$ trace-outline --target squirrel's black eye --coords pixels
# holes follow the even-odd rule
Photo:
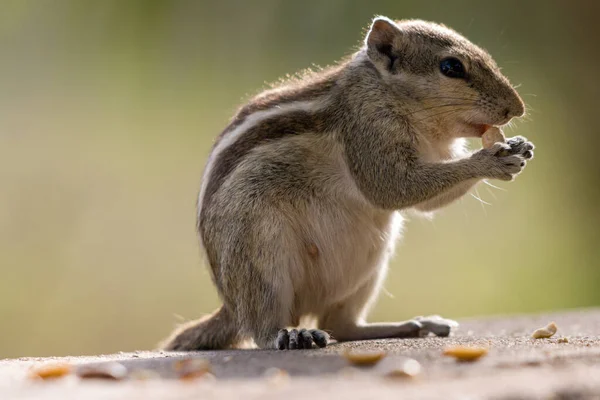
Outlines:
[[[440,70],[442,74],[448,77],[453,78],[466,78],[466,72],[464,67],[461,61],[452,57],[443,59],[440,63]]]

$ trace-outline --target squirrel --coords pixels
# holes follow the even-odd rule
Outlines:
[[[265,91],[241,107],[214,144],[205,169],[198,200],[197,227],[213,281],[224,304],[211,315],[181,325],[161,344],[164,350],[181,351],[233,348],[250,339],[261,349],[304,349],[326,346],[332,338],[338,341],[422,337],[427,335],[448,336],[458,323],[438,316],[418,317],[404,322],[366,323],[366,316],[380,292],[403,222],[403,212],[412,209],[430,213],[465,195],[478,182],[485,179],[513,180],[533,156],[533,144],[521,136],[468,153],[465,138],[480,137],[490,126],[501,126],[525,113],[524,103],[488,53],[448,27],[420,20],[392,20],[385,17],[375,17],[360,49],[337,65],[302,76]],[[301,320],[313,319],[313,329],[307,325],[300,328]]]

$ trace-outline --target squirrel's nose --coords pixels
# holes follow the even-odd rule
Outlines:
[[[515,117],[519,117],[523,116],[525,112],[524,105],[520,102],[516,104],[509,107],[505,108],[504,113],[505,118],[509,120]]]

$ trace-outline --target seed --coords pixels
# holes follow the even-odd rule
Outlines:
[[[386,377],[391,378],[413,378],[418,375],[421,371],[421,366],[419,362],[413,359],[406,359],[400,366],[389,371],[386,375]]]
[[[538,329],[533,332],[532,336],[534,339],[549,338],[553,336],[557,331],[558,328],[554,322],[552,322],[545,327],[541,328]]]
[[[67,375],[71,372],[71,366],[68,364],[50,364],[52,365],[47,365],[31,370],[30,377],[34,379],[51,379],[63,377]]]
[[[569,341],[567,337],[563,337],[558,339],[558,343],[569,343]]]
[[[174,363],[174,369],[179,372],[179,378],[183,380],[190,380],[202,377],[212,371],[212,367],[209,361],[204,359],[198,358],[194,358],[192,359],[187,359],[178,361]]]
[[[77,375],[83,379],[96,379],[119,380],[125,379],[128,375],[128,371],[126,367],[117,362],[108,362],[104,363],[100,363],[91,365],[85,365],[77,369]]]
[[[489,349],[480,347],[454,346],[445,349],[443,353],[446,356],[454,357],[459,361],[474,361],[487,354]]]
[[[285,370],[278,368],[268,368],[264,373],[264,376],[270,385],[277,386],[285,384],[289,382],[290,378],[289,373]]]
[[[351,364],[364,366],[375,365],[380,361],[386,356],[386,352],[353,352],[348,350],[344,352],[344,356]]]

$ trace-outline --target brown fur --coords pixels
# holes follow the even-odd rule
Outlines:
[[[465,194],[473,185],[485,178],[510,180],[523,170],[526,160],[533,156],[531,144],[521,137],[471,154],[465,152],[461,138],[480,135],[484,125],[502,125],[525,111],[521,99],[487,53],[445,26],[419,21],[393,21],[378,17],[373,23],[364,47],[340,65],[264,92],[243,106],[215,143],[205,172],[198,203],[198,230],[216,286],[224,304],[213,317],[184,325],[167,340],[165,348],[173,350],[217,349],[229,347],[252,338],[260,348],[301,348],[312,342],[325,345],[327,336],[320,331],[287,331],[282,328],[298,325],[303,318],[314,318],[319,328],[331,332],[339,340],[418,336],[428,332],[447,336],[454,322],[437,317],[419,318],[404,322],[367,325],[365,317],[378,294],[402,226],[402,210],[434,211]],[[468,75],[458,80],[441,74],[439,64],[446,56],[462,60]]]

